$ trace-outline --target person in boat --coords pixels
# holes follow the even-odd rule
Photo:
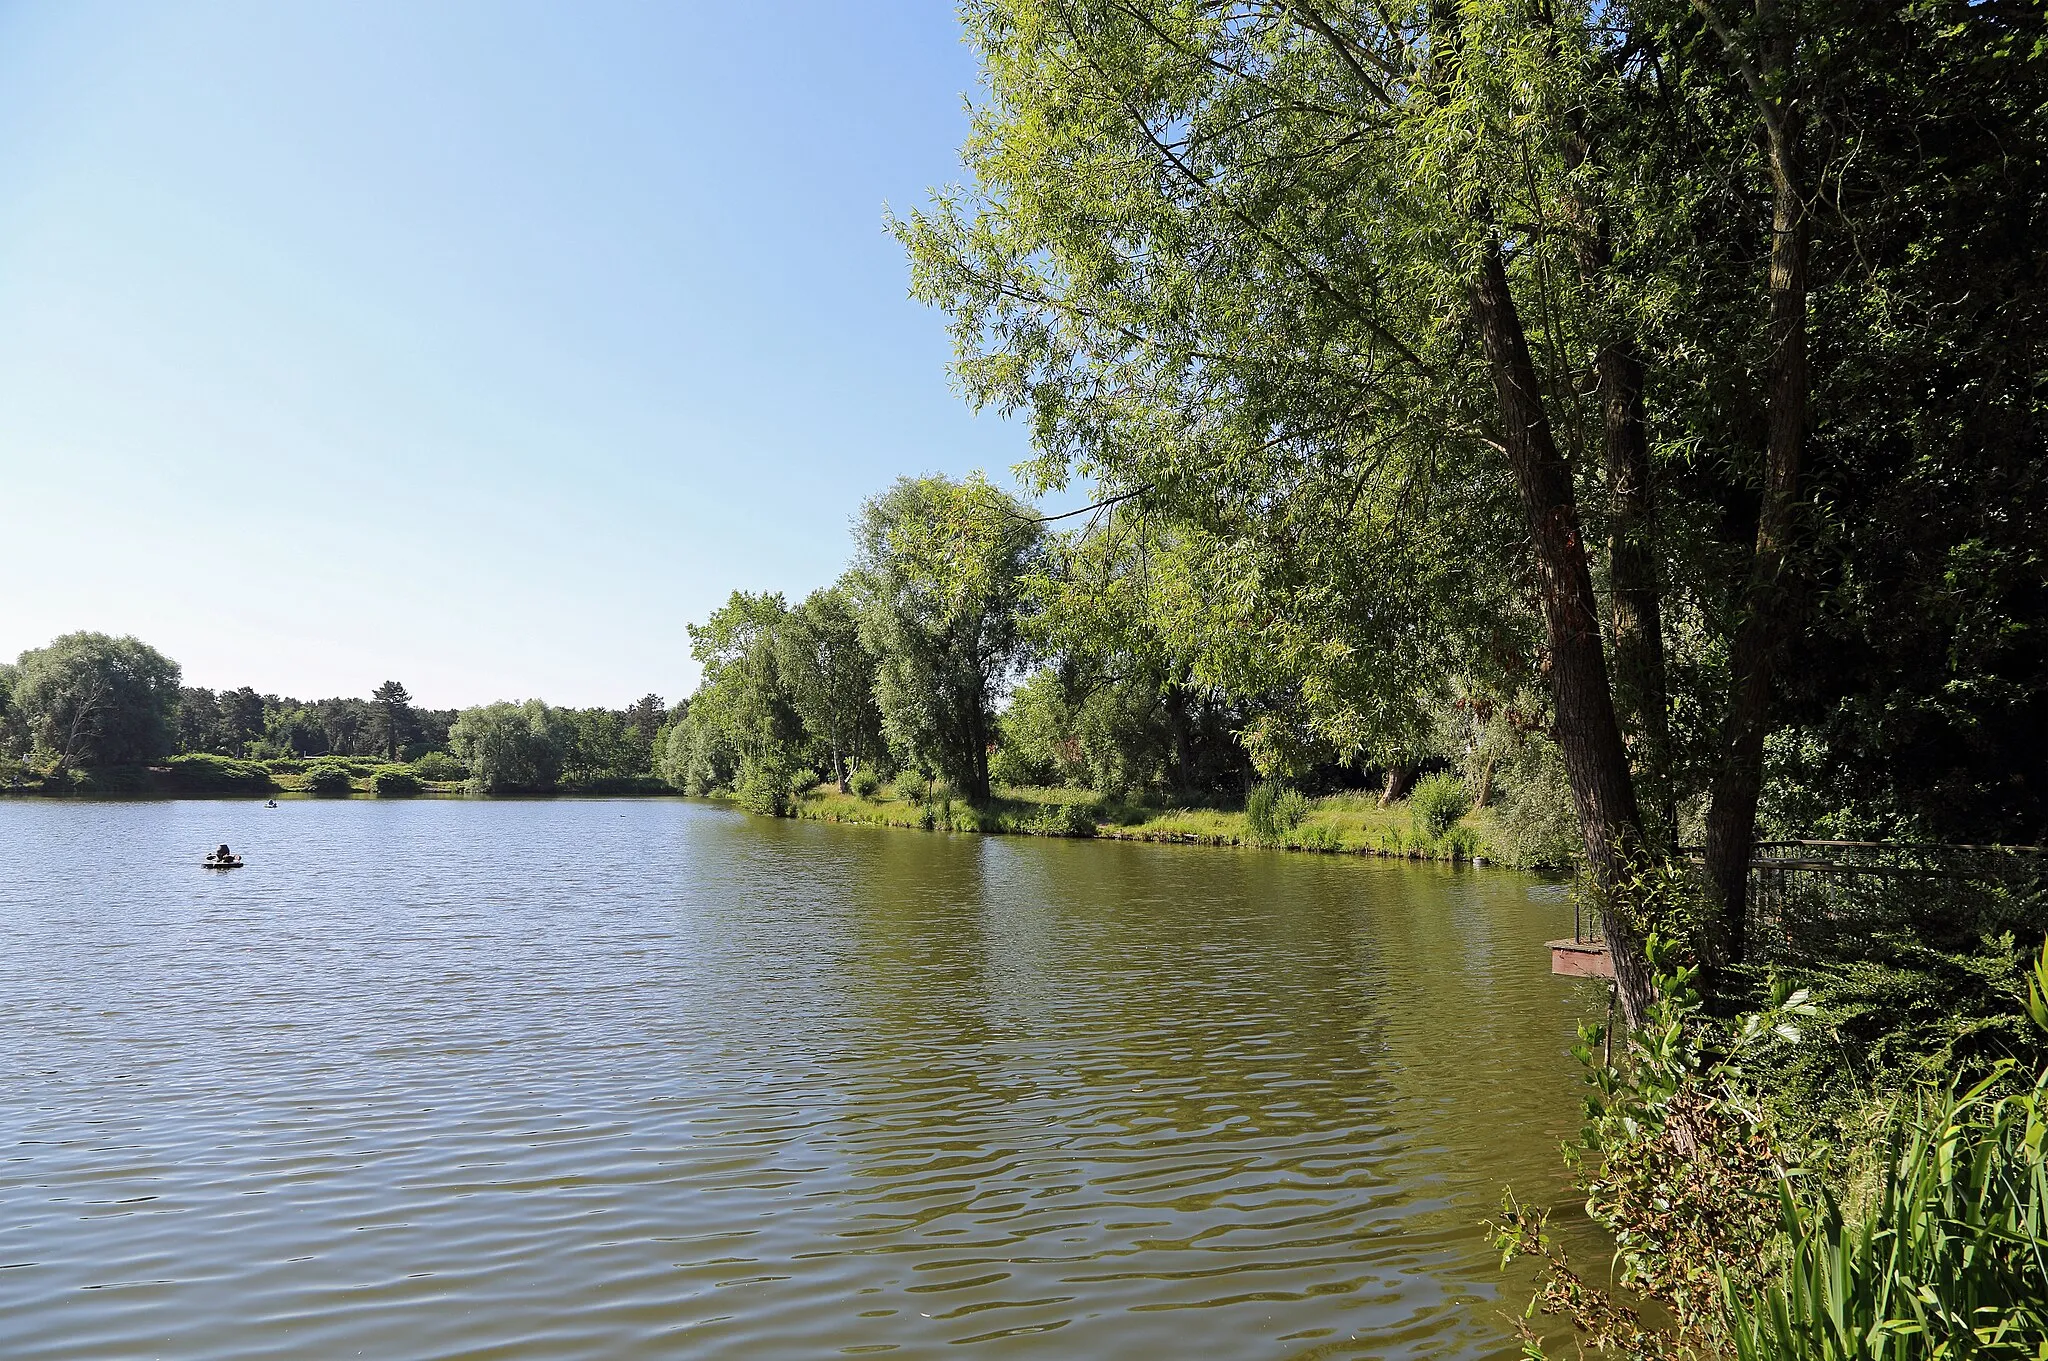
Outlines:
[[[233,858],[230,848],[226,843],[222,843],[211,858],[220,862],[226,862]]]

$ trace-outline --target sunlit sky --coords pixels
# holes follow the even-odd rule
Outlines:
[[[629,4],[96,3],[0,5],[0,510],[5,529],[0,658],[77,628],[139,635],[183,664],[187,683],[314,696],[362,693],[393,677],[435,707],[534,696],[580,705],[686,694],[696,680],[684,630],[737,586],[799,595],[841,571],[858,502],[900,474],[985,468],[1002,481],[1027,452],[1020,427],[967,408],[950,385],[945,318],[907,299],[907,265],[882,220],[953,179],[976,69],[945,0]]]

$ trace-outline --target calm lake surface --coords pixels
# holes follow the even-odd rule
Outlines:
[[[1600,986],[1551,979],[1543,941],[1568,929],[1569,909],[1533,878],[1346,858],[860,829],[773,821],[684,801],[10,802],[0,805],[0,1325],[9,1357],[801,1357],[875,1353],[950,1358],[1509,1357],[1528,1276],[1501,1276],[1479,1226],[1510,1184],[1528,1202],[1571,1203],[1556,1147],[1578,1127],[1573,1025],[1602,1006]],[[221,840],[246,855],[247,869],[211,875],[196,862]],[[1587,1268],[1606,1255],[1580,1233]]]

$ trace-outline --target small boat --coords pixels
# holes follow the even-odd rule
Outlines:
[[[279,806],[274,798],[266,801],[264,807],[270,809],[274,809]]]
[[[200,863],[203,868],[224,870],[242,867],[244,862],[240,856],[221,857],[209,855]]]

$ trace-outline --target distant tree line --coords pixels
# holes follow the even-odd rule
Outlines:
[[[144,765],[181,757],[206,756],[284,768],[325,761],[368,761],[415,767],[419,779],[466,781],[480,793],[504,793],[621,787],[652,781],[657,736],[675,718],[660,695],[649,694],[625,708],[557,708],[536,700],[456,711],[416,706],[403,683],[386,680],[367,697],[333,697],[310,701],[242,688],[220,690],[182,685],[180,665],[139,639],[82,632],[62,636],[0,668],[0,775],[65,780],[71,773]]]

